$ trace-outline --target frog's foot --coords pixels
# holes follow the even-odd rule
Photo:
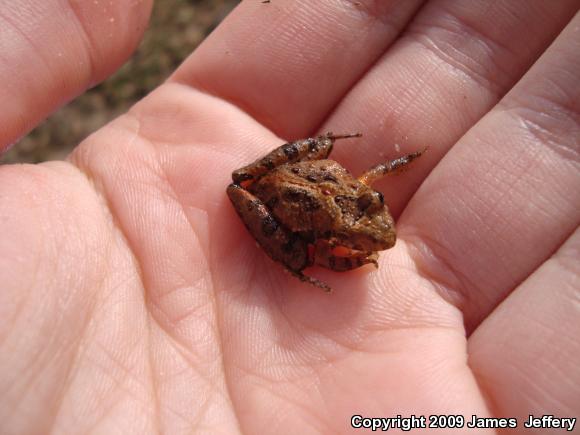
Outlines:
[[[359,268],[367,264],[373,264],[378,269],[378,254],[376,253],[354,252],[349,255],[344,257],[340,256],[332,255],[325,257],[316,257],[316,264],[335,271],[347,271]]]
[[[323,282],[315,278],[305,275],[301,272],[294,271],[290,270],[291,273],[299,279],[304,282],[310,283],[311,284],[322,289],[326,292],[328,293],[332,292],[332,288],[330,286]]]
[[[378,269],[378,252],[366,252],[353,250],[342,246],[335,246],[334,244],[324,240],[319,240],[316,244],[316,248],[314,256],[314,262],[318,265],[336,271],[346,271],[358,268],[366,264],[374,264]]]
[[[387,174],[399,173],[407,169],[408,165],[427,151],[428,147],[425,147],[423,150],[415,152],[387,162],[386,163],[382,163],[372,168],[357,178],[360,182],[369,186],[373,183]]]

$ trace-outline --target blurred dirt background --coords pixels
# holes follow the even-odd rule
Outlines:
[[[33,163],[64,158],[71,149],[91,133],[126,110],[136,101],[140,99],[161,83],[221,21],[239,2],[239,0],[156,0],[149,27],[139,47],[132,57],[119,71],[104,82],[76,99],[53,114],[0,158],[0,163],[28,162]]]

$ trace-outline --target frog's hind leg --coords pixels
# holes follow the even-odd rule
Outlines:
[[[227,193],[238,214],[251,234],[268,255],[274,260],[281,263],[290,273],[302,281],[307,282],[330,293],[331,287],[321,281],[303,274],[301,270],[313,264],[307,242],[278,224],[275,218],[261,200],[238,185],[232,184],[227,187]]]
[[[413,161],[426,152],[427,148],[384,163],[382,163],[372,168],[358,177],[359,181],[369,186],[379,179],[388,174],[397,173],[403,170]]]
[[[296,276],[302,275],[300,271],[311,264],[310,258],[308,254],[308,244],[295,234],[280,225],[262,201],[243,188],[234,184],[230,184],[227,189],[227,193],[238,214],[256,241],[272,259],[281,263]]]
[[[286,163],[292,163],[304,160],[314,160],[325,159],[329,155],[336,140],[355,137],[360,137],[361,133],[335,135],[329,132],[316,138],[309,138],[287,143],[275,149],[263,157],[248,165],[237,170],[232,173],[232,178],[234,183],[246,187],[261,176],[265,174],[273,169]]]
[[[239,186],[231,183],[227,189],[227,193],[238,214],[251,234],[271,258],[282,263],[291,270],[299,271],[309,265],[308,246],[306,242],[280,225],[262,201],[252,194]]]

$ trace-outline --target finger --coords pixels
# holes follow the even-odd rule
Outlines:
[[[266,4],[256,1],[243,2],[174,75],[172,80],[188,84],[234,103],[282,137],[297,139],[312,133],[339,100],[391,43],[419,6],[422,0],[399,1],[310,1],[306,0],[292,1],[280,0]]]
[[[412,200],[402,219],[400,236],[411,241],[417,249],[417,261],[425,274],[440,283],[442,290],[458,297],[457,302],[462,306],[468,328],[473,328],[516,286],[555,251],[580,222],[580,173],[579,169],[580,135],[580,89],[577,82],[577,73],[580,69],[580,14],[574,19],[539,61],[498,106],[469,131],[437,167]]]
[[[4,109],[0,124],[0,152],[25,134],[53,110],[85,89],[102,80],[120,66],[134,49],[144,31],[151,7],[152,0],[125,0],[114,2],[32,0],[20,1],[0,0],[0,100]]]
[[[521,421],[527,421],[530,414],[538,416],[551,414],[557,417],[572,417],[580,414],[580,364],[580,342],[577,338],[577,332],[580,328],[580,307],[578,303],[580,284],[580,271],[578,264],[580,249],[580,231],[576,230],[574,234],[556,254],[546,262],[495,310],[474,333],[469,341],[470,364],[488,398],[488,403],[493,403],[497,414],[517,418]]]
[[[551,3],[505,0],[493,2],[467,2],[460,0],[437,0],[427,3],[393,47],[386,53],[348,95],[325,124],[325,129],[346,125],[365,133],[356,157],[349,168],[358,174],[380,161],[429,146],[429,151],[405,177],[390,178],[375,186],[384,192],[394,215],[398,215],[420,183],[452,145],[504,95],[542,53],[571,18],[579,3],[575,0]],[[352,161],[353,148],[339,145],[334,156],[340,161]]]

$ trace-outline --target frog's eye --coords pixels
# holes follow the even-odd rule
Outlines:
[[[357,206],[361,212],[372,213],[376,212],[380,210],[384,207],[384,199],[382,193],[375,191],[370,192],[364,192],[361,196],[357,198]]]
[[[364,194],[357,198],[357,205],[359,209],[359,210],[364,211],[368,209],[371,205],[373,202],[373,195],[369,192],[364,193]]]

